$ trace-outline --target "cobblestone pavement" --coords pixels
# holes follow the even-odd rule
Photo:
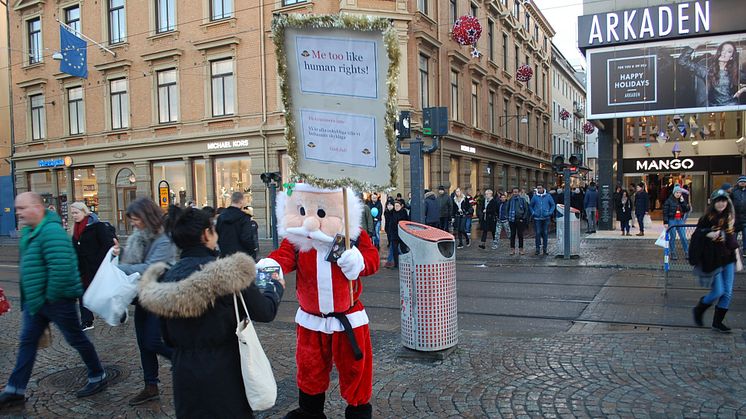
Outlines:
[[[376,417],[394,418],[575,417],[734,417],[746,415],[746,335],[720,335],[705,329],[659,329],[623,327],[612,328],[578,324],[567,333],[538,337],[508,337],[476,331],[462,331],[457,350],[443,361],[414,360],[400,356],[399,331],[373,330],[375,377],[373,403]],[[77,355],[55,332],[53,346],[40,351],[30,385],[26,407],[0,412],[2,417],[172,417],[171,380],[167,361],[161,364],[162,399],[136,408],[127,407],[127,399],[141,387],[141,376],[132,322],[115,329],[98,323],[91,336],[112,379],[109,388],[103,393],[81,400],[74,398],[74,391],[85,382],[85,372]],[[259,336],[272,362],[279,388],[277,407],[257,415],[268,418],[280,417],[296,403],[294,348],[294,327],[291,323],[277,322],[258,326]],[[7,379],[16,351],[20,314],[16,311],[0,318],[0,328],[5,336],[0,343],[0,382]],[[332,418],[342,417],[344,408],[335,379],[328,394],[327,411]]]

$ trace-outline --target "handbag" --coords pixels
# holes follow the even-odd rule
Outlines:
[[[83,296],[83,303],[85,307],[102,318],[108,325],[115,326],[120,324],[128,309],[129,305],[137,295],[137,284],[140,274],[135,272],[129,276],[116,266],[118,262],[118,257],[112,257],[113,247],[107,252],[90,285]]]
[[[643,218],[643,224],[644,228],[652,228],[653,224],[652,225],[652,220],[649,214],[645,214]]]
[[[741,252],[740,248],[735,250],[736,258],[736,263],[735,268],[736,272],[740,272],[744,269]]]
[[[663,248],[668,248],[669,243],[666,239],[666,232],[665,230],[661,232],[655,243],[655,245]]]
[[[260,343],[252,322],[242,294],[239,292],[233,295],[235,313],[237,324],[236,334],[238,338],[241,368],[245,392],[249,404],[254,411],[267,410],[275,405],[277,394],[277,387],[270,363]],[[238,308],[238,300],[240,300],[247,316],[245,320],[240,319]]]

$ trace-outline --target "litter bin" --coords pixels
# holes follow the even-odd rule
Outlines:
[[[453,235],[437,228],[409,221],[401,221],[398,226],[400,239],[403,243],[399,264],[401,308],[401,336],[403,347],[420,351],[440,351],[456,346],[458,339],[457,310],[457,296],[455,262],[455,243]]]
[[[580,210],[571,207],[570,224],[570,251],[571,255],[580,255]],[[558,214],[556,220],[557,238],[558,248],[560,253],[564,252],[564,204],[557,204],[556,207]]]

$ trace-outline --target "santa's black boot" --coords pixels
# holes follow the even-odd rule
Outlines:
[[[316,395],[310,395],[299,390],[299,408],[295,409],[284,416],[284,419],[326,419],[326,415],[324,413],[325,393],[321,393]]]
[[[366,403],[366,404],[355,406],[348,405],[345,410],[345,419],[372,419],[372,406],[370,403]]]

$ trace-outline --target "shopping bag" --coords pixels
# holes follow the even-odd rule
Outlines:
[[[236,332],[238,339],[242,374],[246,397],[253,411],[267,410],[275,405],[277,394],[277,387],[270,363],[262,347],[252,323],[242,293],[233,294],[235,314],[237,322]],[[240,300],[247,315],[246,319],[240,320],[237,300]]]
[[[661,232],[661,233],[654,244],[663,248],[668,248],[669,243],[666,239],[666,232],[665,230]]]
[[[742,259],[742,255],[740,249],[736,249],[735,251],[736,257],[736,263],[735,268],[736,272],[741,272],[744,268]]]
[[[652,220],[649,214],[645,214],[643,220],[644,224],[644,228],[645,228],[649,229],[653,227]]]
[[[6,297],[2,288],[0,288],[0,315],[1,315],[10,311],[11,307],[9,302]]]
[[[128,275],[117,267],[119,257],[112,257],[113,246],[105,257],[83,297],[83,303],[85,307],[102,318],[106,323],[112,326],[119,325],[130,304],[137,294],[137,283],[140,277],[139,273]]]

